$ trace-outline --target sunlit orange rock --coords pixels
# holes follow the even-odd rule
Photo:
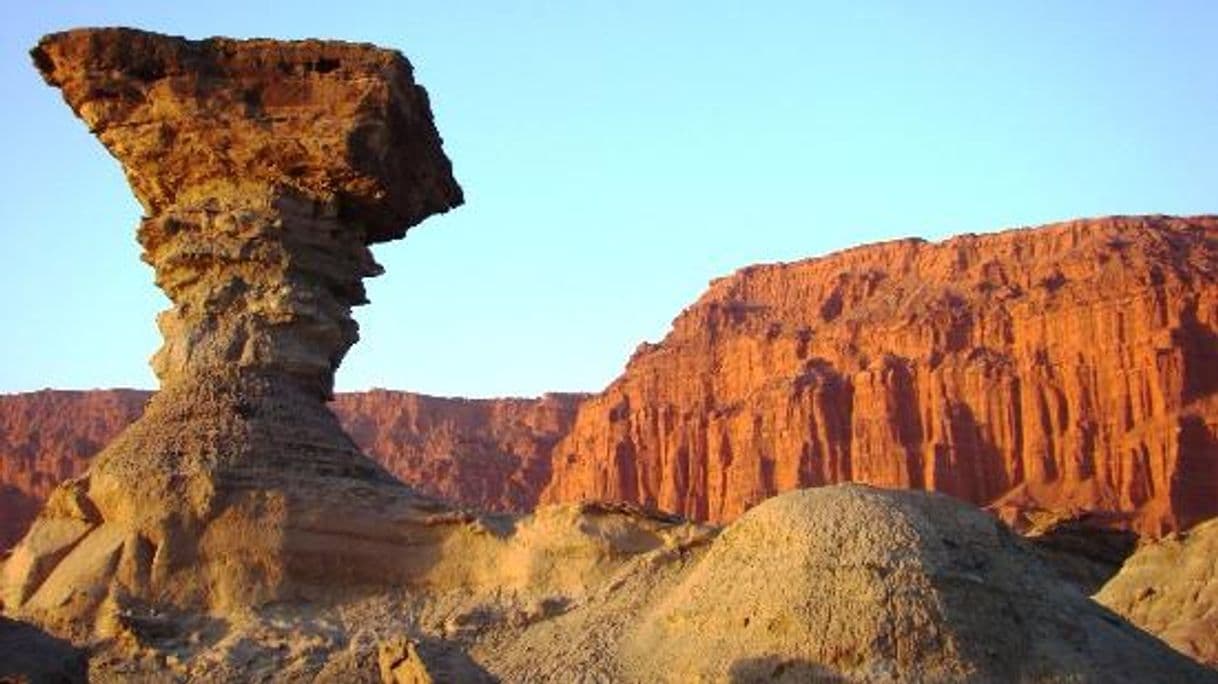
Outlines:
[[[600,498],[636,502],[706,520],[729,521],[767,497],[797,487],[845,481],[940,491],[995,509],[1014,523],[1024,509],[1096,511],[1108,514],[1108,523],[1150,534],[1182,528],[1218,512],[1218,218],[1146,216],[1084,220],[989,235],[963,235],[937,244],[913,239],[870,245],[800,262],[750,267],[712,283],[709,291],[679,316],[661,344],[640,346],[621,377],[581,407],[572,431],[555,449],[554,474],[542,501]]]

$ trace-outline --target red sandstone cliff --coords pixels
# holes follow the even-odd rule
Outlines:
[[[503,399],[481,400],[433,397],[406,392],[377,390],[339,395],[331,405],[346,430],[365,453],[371,455],[397,477],[427,493],[466,505],[492,511],[526,511],[533,507],[550,477],[550,451],[572,423],[577,405],[585,396],[574,394],[549,394],[537,399]]]
[[[721,280],[676,319],[669,335],[658,345],[641,345],[621,377],[581,407],[572,430],[555,449],[553,478],[542,501],[602,498],[641,503],[703,519],[728,521],[772,494],[797,487],[852,480],[885,486],[938,490],[1006,512],[1031,507],[1116,513],[1114,523],[1152,534],[1187,525],[1218,512],[1218,218],[1115,217],[985,235],[965,235],[936,244],[914,239],[872,245],[795,263],[749,267]]]
[[[468,506],[497,511],[516,511],[532,508],[549,477],[549,451],[569,426],[581,395],[553,394],[537,399],[474,400],[439,398],[409,393],[376,390],[365,393],[339,394],[331,406],[359,447],[398,477],[426,492]],[[91,457],[141,414],[151,392],[136,390],[46,391],[0,396],[0,551],[19,540],[52,488],[62,480],[82,473]]]

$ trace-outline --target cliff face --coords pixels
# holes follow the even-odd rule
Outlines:
[[[47,390],[16,395],[0,396],[0,484],[13,487],[38,500],[44,499],[60,481],[76,475],[82,470],[82,463],[140,415],[151,393],[138,390],[115,389],[87,391],[65,391]]]
[[[801,262],[751,267],[718,281],[675,320],[672,331],[659,345],[642,345],[619,380],[581,406],[573,428],[554,452],[554,474],[542,501],[602,498],[642,503],[705,520],[728,521],[775,493],[805,486],[845,481],[940,491],[994,508],[1009,518],[1033,508],[1111,512],[1111,523],[1154,535],[1218,514],[1218,218],[1113,217],[982,236],[964,235],[940,243],[906,240],[867,246]]]
[[[750,268],[714,283],[710,291],[679,317],[662,345],[642,345],[623,376],[599,396],[549,395],[539,400],[461,400],[383,391],[339,395],[330,406],[359,447],[402,480],[432,495],[488,510],[527,510],[543,495],[547,501],[605,498],[637,502],[712,520],[729,520],[769,495],[796,487],[849,480],[943,491],[992,508],[1018,526],[1029,526],[1025,512],[1091,510],[1090,521],[1154,535],[1218,514],[1218,349],[1215,345],[1218,218],[1105,218],[930,244],[912,240],[862,247],[820,259]],[[56,481],[83,471],[84,461],[137,416],[148,394],[133,391],[36,393],[0,398],[0,484],[13,486],[0,503],[6,544],[18,537],[41,500]]]
[[[531,510],[550,476],[550,449],[569,428],[582,395],[553,394],[537,399],[450,399],[404,392],[375,390],[368,392],[338,394],[330,406],[360,449],[404,482],[424,492],[466,506],[499,512]],[[0,396],[0,549],[8,548],[22,536],[48,494],[60,481],[83,474],[90,458],[139,416],[152,393],[138,390],[46,391]]]
[[[433,397],[405,392],[374,390],[370,392],[339,394],[331,406],[345,428],[362,450],[403,481],[428,494],[464,505],[490,511],[523,512],[534,507],[550,476],[550,451],[570,426],[582,394],[550,394],[537,399],[501,399],[479,400]]]

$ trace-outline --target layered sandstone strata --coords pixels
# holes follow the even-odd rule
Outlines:
[[[1211,514],[1215,482],[1208,332],[1212,327],[1213,219],[1149,217],[1093,220],[930,245],[916,241],[874,245],[799,264],[753,267],[723,281],[679,319],[673,334],[658,348],[644,346],[625,377],[583,409],[576,429],[553,453],[556,474],[547,499],[617,498],[670,507],[698,517],[727,519],[775,490],[842,479],[941,489],[993,508],[1022,530],[1034,528],[1039,517],[1085,517],[1089,526],[1129,527],[1153,536]],[[528,508],[548,481],[550,445],[566,432],[579,397],[551,396],[536,402],[446,400],[389,392],[337,397],[333,406],[358,445],[403,480],[458,502],[492,510]],[[11,444],[23,456],[2,463],[14,510],[28,509],[53,479],[69,473],[65,449],[45,445],[48,434],[71,444],[70,428],[51,420],[36,440]],[[836,280],[875,278],[874,291],[842,299]],[[85,455],[99,443],[92,409],[81,425]],[[52,462],[31,461],[32,452],[46,450]],[[751,323],[722,313],[747,311]],[[739,303],[746,298],[763,303],[749,309]]]
[[[1218,218],[1146,216],[1085,220],[989,235],[963,235],[937,244],[913,239],[860,247],[817,259],[747,268],[719,281],[678,318],[661,344],[640,346],[621,377],[581,407],[573,428],[554,452],[554,475],[542,501],[605,499],[636,502],[706,520],[729,520],[778,491],[845,480],[940,491],[994,508],[1012,520],[1031,509],[1107,512],[1106,523],[1156,535],[1218,514]]]
[[[380,273],[369,245],[402,237],[409,227],[462,201],[434,126],[425,92],[413,82],[410,64],[397,52],[344,43],[210,40],[196,42],[126,29],[75,30],[45,37],[31,53],[38,68],[121,164],[146,213],[137,234],[144,256],[174,306],[158,319],[165,343],[151,362],[162,385],[142,416],[96,458],[85,477],[62,484],[4,568],[4,604],[47,622],[83,626],[104,602],[155,601],[163,605],[229,607],[274,600],[331,584],[398,581],[428,561],[405,551],[419,531],[410,525],[440,510],[361,455],[327,407],[335,369],[358,335],[350,308],[366,302],[361,279]]]

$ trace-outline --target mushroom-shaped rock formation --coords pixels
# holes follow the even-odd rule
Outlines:
[[[84,29],[46,36],[32,51],[35,65],[118,160],[147,213],[137,232],[144,256],[174,306],[158,318],[165,344],[151,361],[162,385],[143,415],[98,456],[86,476],[60,486],[5,568],[2,595],[7,609],[45,621],[83,624],[107,599],[209,608],[260,603],[329,586],[398,581],[429,562],[425,553],[410,551],[427,529],[406,523],[445,513],[443,507],[416,495],[358,452],[325,405],[337,366],[358,335],[350,308],[367,302],[361,279],[380,273],[368,245],[403,237],[408,228],[463,201],[434,125],[426,92],[414,82],[410,64],[396,51],[340,42],[209,39],[194,41],[128,29]]]

